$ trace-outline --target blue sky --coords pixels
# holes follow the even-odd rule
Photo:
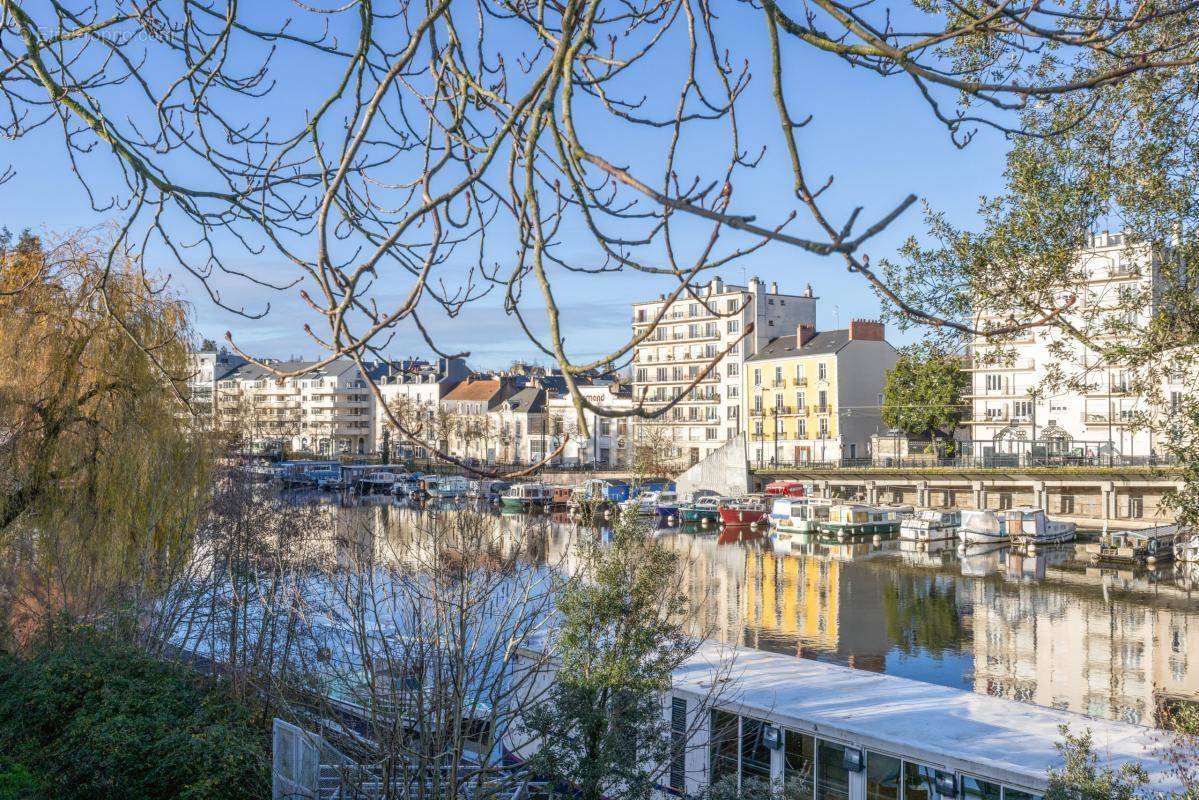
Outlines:
[[[912,192],[963,226],[973,223],[979,196],[1000,191],[1006,143],[1000,134],[984,129],[966,150],[956,148],[909,81],[851,69],[831,56],[789,46],[784,55],[793,114],[815,116],[799,136],[807,170],[817,184],[832,172],[836,180],[825,196],[834,220],[841,220],[855,204],[864,206],[865,225]],[[83,188],[68,169],[59,131],[49,126],[22,141],[5,141],[0,160],[17,168],[16,178],[0,187],[0,217],[9,229],[60,230],[104,224],[118,213],[92,211]],[[722,22],[732,51],[749,55],[754,78],[740,108],[741,132],[745,149],[769,148],[759,169],[741,172],[735,182],[732,211],[757,214],[763,222],[780,218],[796,206],[776,126],[764,63],[764,39],[743,8]],[[264,319],[249,321],[215,307],[195,279],[162,261],[151,260],[150,267],[171,274],[175,290],[194,303],[198,334],[218,338],[229,328],[242,347],[264,356],[317,355],[318,349],[300,330],[313,315],[294,293],[273,293],[243,282],[219,281],[225,296],[255,309],[272,308]],[[668,278],[624,273],[594,278],[562,274],[554,284],[568,325],[567,346],[576,357],[594,357],[621,343],[629,334],[629,303],[670,289]],[[796,293],[810,282],[819,298],[818,323],[822,329],[879,313],[878,301],[862,280],[847,273],[840,259],[817,257],[783,245],[769,245],[719,274],[732,283],[752,274]],[[471,351],[471,361],[478,366],[503,366],[515,358],[542,360],[493,292],[452,320],[430,310],[424,319],[444,349]],[[608,155],[648,171],[660,159],[661,141],[622,129],[608,130],[600,119],[585,134]],[[716,164],[728,148],[720,130],[700,126],[687,133],[684,166],[702,170],[709,153]],[[873,262],[892,255],[907,236],[922,233],[922,210],[916,205],[866,248]],[[250,255],[230,241],[222,255],[235,267],[285,276],[291,268],[274,251]],[[567,230],[559,254],[577,263],[589,263],[595,249],[585,232]],[[401,330],[390,349],[392,355],[425,354],[428,350],[414,330]],[[666,83],[678,73],[668,49],[637,78],[653,76]],[[301,81],[266,101],[295,110]],[[115,175],[94,155],[93,187]],[[692,229],[699,240],[706,227],[679,224],[682,244]],[[302,75],[305,64],[284,65]]]

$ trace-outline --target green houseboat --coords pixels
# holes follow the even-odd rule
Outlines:
[[[903,521],[912,516],[914,509],[909,506],[873,506],[858,504],[833,505],[829,510],[828,519],[817,523],[817,529],[821,535],[838,538],[865,536],[887,536],[897,534]]]
[[[720,497],[716,495],[710,495],[698,499],[691,503],[687,503],[680,506],[678,512],[680,521],[684,523],[701,524],[714,524],[720,522],[719,507]]]

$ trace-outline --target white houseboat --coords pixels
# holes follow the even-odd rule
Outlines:
[[[470,483],[468,479],[460,475],[439,475],[437,476],[425,476],[426,490],[430,496],[443,499],[461,498],[466,496],[470,488]]]
[[[962,510],[960,518],[960,524],[957,535],[963,546],[1004,544],[1009,542],[1009,536],[1006,529],[1005,521],[996,511],[984,509],[980,510]]]
[[[828,520],[832,501],[826,498],[808,497],[779,497],[773,500],[769,523],[779,535],[804,534],[815,533],[820,522]]]
[[[942,540],[955,539],[961,523],[961,512],[956,510],[936,509],[922,509],[913,517],[902,521],[900,525],[900,539],[904,540],[924,542]]]
[[[1048,770],[1064,766],[1056,745],[1062,741],[1061,726],[1078,735],[1089,730],[1101,767],[1137,762],[1144,766],[1153,792],[1177,791],[1180,784],[1160,751],[1165,735],[1152,729],[923,682],[790,656],[709,642],[686,664],[675,671],[664,712],[675,736],[675,756],[660,767],[660,787],[677,796],[698,796],[717,780],[778,782],[786,796],[814,800],[951,800],[1040,800],[1047,789]],[[529,757],[537,743],[512,736],[509,745],[517,757]]]
[[[1049,519],[1042,508],[1020,507],[1005,510],[1005,528],[1013,543],[1019,545],[1037,545],[1072,541],[1076,534],[1076,523]]]

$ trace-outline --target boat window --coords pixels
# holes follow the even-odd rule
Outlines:
[[[1001,800],[1001,789],[1000,785],[968,776],[963,776],[961,780],[962,800]]]
[[[797,797],[812,798],[814,790],[815,750],[815,740],[813,736],[789,730],[785,730],[783,778],[785,793],[787,797]]]
[[[817,790],[816,794],[817,800],[848,800],[849,774],[844,762],[846,748],[842,745],[818,739]]]
[[[932,767],[910,762],[904,762],[904,800],[938,800],[939,796],[936,788],[938,774],[945,775]]]
[[[713,784],[726,777],[737,775],[738,757],[738,715],[714,709],[711,714],[710,731],[710,752],[711,780]]]
[[[741,780],[756,780],[769,784],[771,777],[771,749],[764,744],[764,732],[766,725],[763,721],[743,717],[742,722],[741,747]]]
[[[902,762],[898,758],[868,751],[866,767],[866,800],[899,800],[902,770]]]

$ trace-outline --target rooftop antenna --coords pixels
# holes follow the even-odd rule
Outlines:
[[[834,320],[833,325],[833,329],[839,329],[839,306],[834,304],[833,311],[833,316]]]

